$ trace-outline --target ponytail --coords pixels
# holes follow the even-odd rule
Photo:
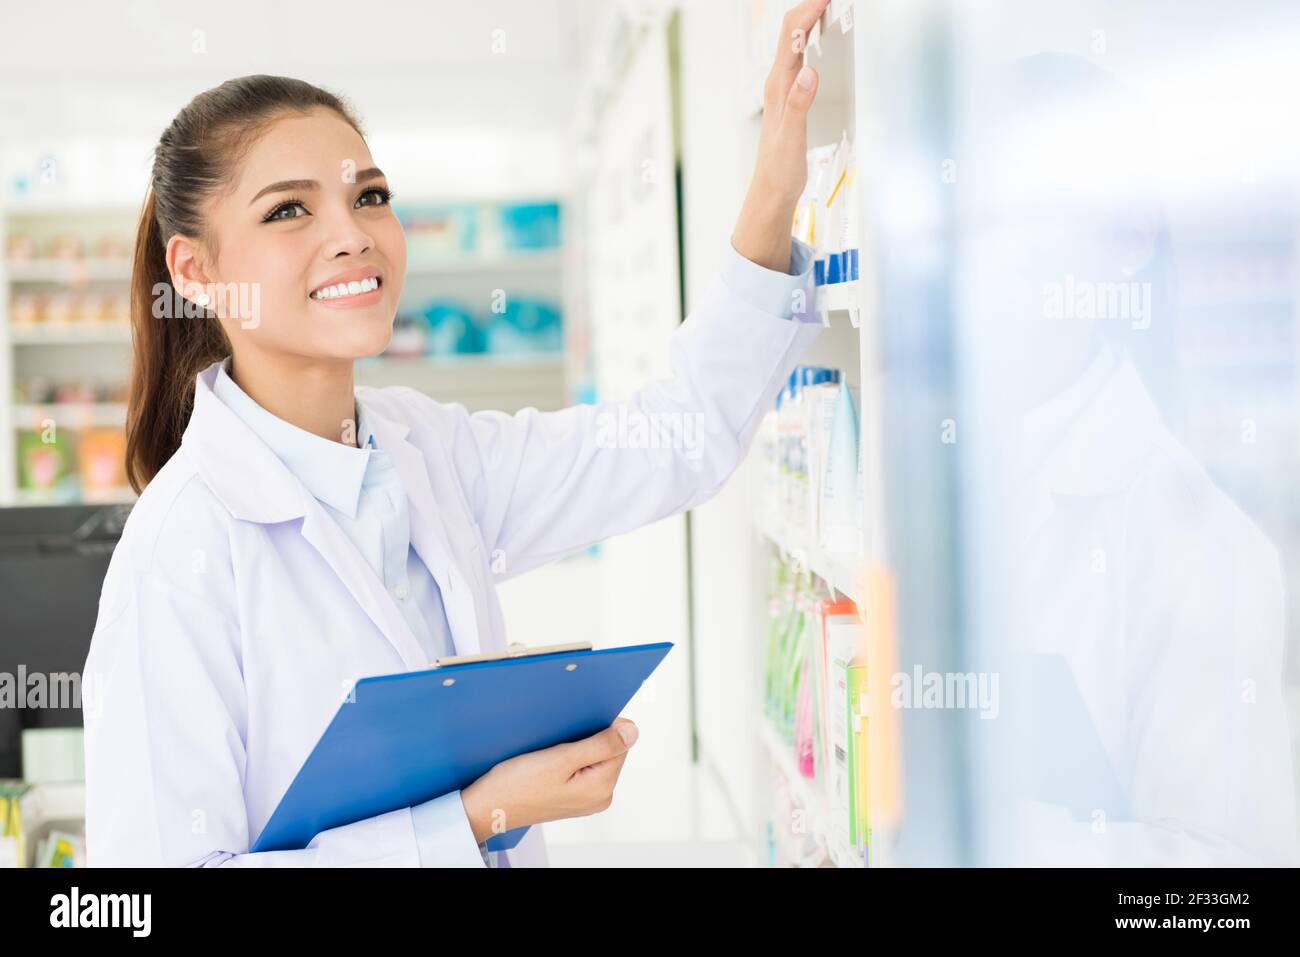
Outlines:
[[[130,302],[133,353],[127,407],[126,475],[133,489],[139,494],[177,451],[192,411],[196,377],[203,369],[231,353],[231,345],[215,312],[189,304],[181,311],[172,307],[182,299],[172,284],[165,251],[172,236],[179,234],[197,240],[215,262],[217,246],[203,215],[203,203],[235,180],[237,162],[265,128],[285,113],[305,114],[316,108],[331,109],[365,137],[351,108],[341,97],[299,79],[255,74],[231,80],[196,96],[175,118],[155,146],[152,177],[139,220],[132,267]],[[165,309],[154,309],[165,298]]]
[[[130,294],[133,357],[127,407],[126,477],[138,494],[178,449],[193,406],[195,376],[210,364],[227,356],[230,344],[217,318],[206,311],[202,318],[154,318],[154,304],[164,296],[169,303],[178,301],[165,259],[165,247],[155,213],[155,195],[150,188],[145,201],[136,237]]]

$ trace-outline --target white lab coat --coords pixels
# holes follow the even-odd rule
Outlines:
[[[1104,384],[1079,413],[1062,423],[1050,454],[1016,493],[1025,526],[1021,595],[1022,626],[1035,651],[1062,655],[1070,667],[1097,735],[1128,800],[1132,820],[1075,822],[1063,815],[1026,818],[1025,844],[1034,854],[1022,863],[1170,866],[1293,865],[1296,860],[1295,794],[1288,726],[1282,689],[1285,588],[1277,549],[1166,428],[1131,359],[1120,354]],[[1056,715],[1034,714],[1033,721],[1052,722]]]
[[[247,852],[354,681],[365,676],[424,669],[430,664],[389,593],[336,523],[266,446],[211,392],[216,365],[198,376],[194,410],[180,449],[146,488],[131,514],[104,581],[97,622],[84,672],[87,855],[89,865],[418,865],[419,859],[409,807],[322,832],[303,850],[251,854]],[[648,383],[623,404],[581,405],[555,412],[468,412],[458,403],[441,403],[408,388],[357,389],[358,399],[372,413],[377,444],[391,454],[409,496],[412,542],[441,588],[457,654],[500,650],[508,643],[496,582],[707,501],[741,463],[764,412],[822,326],[760,312],[717,278],[670,341],[671,378]],[[610,447],[601,423],[659,413],[703,415],[696,449]],[[546,866],[543,828],[534,825],[510,856],[513,866]]]

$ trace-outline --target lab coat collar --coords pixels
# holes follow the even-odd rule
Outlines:
[[[239,416],[220,399],[214,390],[221,362],[215,362],[197,376],[192,414],[182,438],[182,447],[211,491],[236,519],[263,524],[279,523],[302,517],[306,512],[307,490],[291,471]]]
[[[1137,479],[1156,442],[1161,425],[1159,412],[1126,351],[1114,357],[1113,370],[1070,420],[1060,420],[1061,436],[1040,465],[1027,476],[1020,498],[1022,513],[1022,541],[1026,541],[1042,528],[1064,500],[1095,498],[1124,491]],[[1024,421],[1041,425],[1044,417],[1031,413]]]
[[[246,423],[219,399],[212,389],[221,363],[214,363],[197,376],[193,412],[181,443],[203,480],[234,518],[263,525],[303,519],[301,534],[320,553],[400,655],[409,670],[427,668],[427,657],[380,579],[339,526],[299,480]],[[462,574],[453,577],[448,540],[437,510],[422,453],[408,440],[409,426],[387,416],[358,396],[358,406],[380,449],[388,451],[398,471],[412,514],[411,529],[412,543],[439,585],[458,654],[472,654],[479,650],[478,625],[473,598]]]
[[[316,498],[350,517],[355,517],[371,452],[367,446],[366,421],[361,415],[357,424],[360,447],[352,447],[309,432],[272,414],[244,392],[229,374],[230,356],[218,364],[212,392],[239,416],[286,465]]]

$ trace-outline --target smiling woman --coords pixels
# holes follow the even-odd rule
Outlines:
[[[255,75],[231,80],[194,98],[164,131],[156,148],[151,188],[141,215],[133,271],[132,314],[134,357],[128,417],[127,477],[138,492],[176,452],[192,408],[194,377],[210,364],[232,354],[232,376],[252,398],[274,413],[295,421],[303,415],[310,431],[336,439],[341,421],[355,417],[352,407],[321,401],[326,394],[347,396],[336,382],[352,377],[352,359],[382,352],[389,338],[405,271],[405,240],[383,174],[372,162],[359,121],[343,98],[295,78]],[[155,315],[160,288],[168,299],[181,295],[204,310],[199,321],[158,321]],[[269,383],[292,377],[293,368],[312,367],[290,410]],[[358,295],[340,285],[370,277],[379,279],[377,288]],[[330,289],[328,300],[314,294]]]
[[[767,408],[823,325],[795,307],[811,299],[811,248],[793,241],[788,228],[806,176],[806,118],[817,84],[797,45],[827,2],[807,0],[789,14],[769,81],[758,162],[721,272],[667,344],[674,375],[645,384],[623,403],[579,404],[559,411],[473,412],[404,387],[355,388],[352,363],[385,350],[407,270],[405,236],[357,122],[340,99],[302,81],[261,75],[230,81],[194,99],[162,135],[136,249],[133,314],[136,356],[128,415],[130,479],[141,492],[107,571],[84,676],[100,693],[86,708],[87,853],[90,864],[536,866],[547,862],[539,823],[604,811],[638,731],[618,715],[596,733],[485,763],[456,790],[322,830],[303,848],[250,851],[343,698],[361,678],[430,669],[451,655],[505,654],[508,644],[497,582],[701,504],[716,493],[738,467]],[[156,286],[180,291],[207,308],[197,318],[158,318],[148,301]],[[692,435],[664,443],[644,423],[692,422]],[[489,839],[509,831],[519,843],[487,851]],[[515,726],[528,720],[508,710],[493,719]],[[609,442],[608,422],[630,424]]]

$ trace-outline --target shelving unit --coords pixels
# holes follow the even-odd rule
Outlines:
[[[819,286],[816,291],[815,311],[822,316],[824,322],[829,323],[834,313],[843,313],[848,320],[852,328],[857,329],[861,327],[863,307],[862,303],[863,289],[860,280],[849,280],[844,282]]]
[[[130,344],[130,327],[124,323],[52,323],[39,327],[16,324],[11,326],[10,343],[17,346],[64,345],[83,345]]]
[[[801,774],[791,745],[765,715],[763,683],[771,563],[774,555],[824,581],[830,594],[849,597],[862,608],[860,577],[865,568],[884,562],[886,543],[881,519],[884,475],[880,444],[881,421],[880,322],[867,199],[876,151],[871,78],[873,58],[871,11],[848,0],[834,0],[803,54],[820,78],[816,99],[808,117],[807,145],[811,149],[849,141],[859,224],[857,279],[817,286],[811,307],[826,327],[799,364],[840,369],[841,381],[854,390],[860,440],[865,449],[863,483],[864,529],[860,548],[844,554],[767,515],[761,493],[764,458],[756,441],[738,479],[745,491],[710,516],[696,513],[692,545],[696,567],[712,567],[737,553],[750,555],[748,574],[719,575],[719,585],[696,578],[696,588],[711,592],[698,600],[695,624],[700,694],[709,696],[699,734],[701,759],[717,769],[741,815],[741,830],[751,836],[755,860],[768,860],[767,832],[776,793],[789,793],[835,866],[861,868],[866,861],[857,850],[837,843],[846,832],[817,782]],[[793,4],[777,0],[751,0],[734,9],[727,46],[716,54],[724,62],[746,61],[743,74],[735,78],[734,123],[713,134],[717,119],[687,119],[687,133],[694,136],[698,152],[686,155],[683,179],[691,183],[694,161],[705,184],[694,192],[708,205],[686,240],[706,249],[725,205],[708,203],[710,191],[747,182],[762,125],[760,92],[776,51],[782,15]],[[707,36],[726,32],[725,14],[687,18],[686,30],[699,29],[699,39],[689,35],[686,85],[716,83],[723,78],[706,67]],[[872,823],[872,866],[888,863],[887,834]],[[733,139],[732,168],[712,161],[709,151],[727,149]],[[715,598],[711,591],[726,582],[725,598]],[[700,277],[708,272],[701,256]]]
[[[765,723],[760,728],[759,736],[765,753],[782,776],[795,800],[805,812],[806,828],[824,848],[832,863],[838,867],[861,868],[863,863],[853,850],[837,837],[835,827],[831,820],[833,811],[829,803],[810,781],[799,773],[792,756],[789,744],[783,741],[772,726]]]
[[[754,526],[773,549],[797,569],[807,569],[834,592],[852,599],[862,609],[857,577],[866,563],[884,554],[883,532],[874,503],[879,499],[883,472],[878,450],[879,406],[872,398],[878,387],[878,361],[875,332],[879,319],[870,272],[871,251],[865,195],[869,169],[871,124],[864,92],[868,89],[869,53],[864,30],[854,25],[855,4],[849,0],[833,2],[809,40],[804,60],[818,71],[821,85],[809,119],[808,146],[838,143],[845,134],[851,142],[859,220],[863,225],[859,255],[861,278],[816,287],[814,308],[828,327],[801,364],[840,368],[843,382],[859,391],[857,411],[861,442],[865,443],[863,545],[859,553],[832,553],[816,541],[756,515]],[[810,827],[836,867],[864,867],[863,854],[842,842],[843,825],[816,784],[799,772],[790,745],[764,720],[759,734],[770,766],[802,806]],[[873,833],[872,864],[886,862],[874,845],[886,835]]]
[[[96,426],[125,426],[126,404],[117,402],[95,402],[91,403],[64,403],[18,404],[13,407],[13,419],[15,426],[22,427],[25,423],[36,429],[42,420],[49,419],[71,423],[73,427]]]
[[[767,523],[760,519],[755,519],[755,528],[770,544],[774,546],[793,564],[812,573],[843,596],[859,601],[859,591],[855,578],[862,556],[834,554],[789,529]]]
[[[123,427],[125,419],[124,393],[129,373],[130,343],[128,308],[131,245],[139,209],[131,205],[55,203],[15,200],[0,209],[0,506],[67,502],[73,492],[18,488],[17,437],[20,429],[40,431],[48,426],[72,434],[74,452],[81,429]],[[106,397],[103,401],[47,402],[15,401],[20,384],[33,381],[89,383]],[[14,304],[24,295],[59,299],[95,315],[76,320],[47,317],[47,321],[29,322],[14,314]],[[74,501],[122,502],[135,498],[129,487],[111,486],[76,492]],[[18,235],[29,238],[36,248],[23,258],[9,257],[9,239]],[[81,243],[81,252],[55,257],[48,254],[53,243],[72,239]],[[99,255],[102,241],[111,243],[111,255]]]
[[[441,276],[460,274],[493,273],[516,274],[527,271],[558,271],[562,264],[562,255],[557,250],[521,251],[513,254],[487,257],[462,257],[408,261],[407,277],[428,275]]]

